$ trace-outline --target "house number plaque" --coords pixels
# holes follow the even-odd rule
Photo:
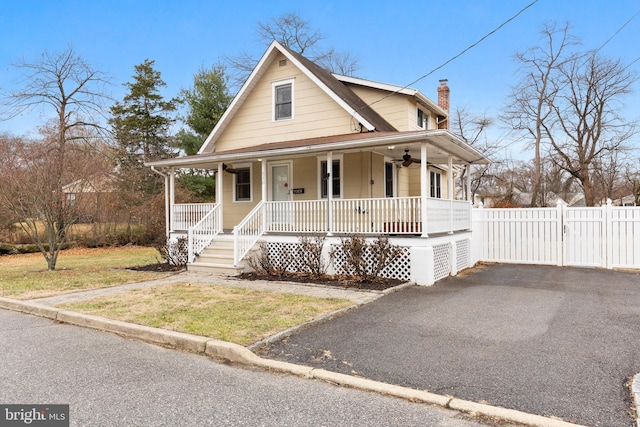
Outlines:
[[[304,188],[295,188],[291,191],[293,191],[293,194],[304,194],[305,190]]]

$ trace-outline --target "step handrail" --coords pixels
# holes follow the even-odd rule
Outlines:
[[[257,241],[266,231],[266,216],[265,201],[260,201],[244,219],[237,225],[233,228],[234,242],[234,267],[237,267],[239,263],[250,250]]]
[[[188,228],[188,262],[192,263],[202,250],[211,244],[212,240],[221,232],[221,222],[219,217],[220,209],[220,204],[215,204],[212,210],[209,212],[193,226]]]

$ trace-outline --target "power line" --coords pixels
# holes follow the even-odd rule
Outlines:
[[[639,15],[640,15],[640,10],[639,10],[630,18],[616,31],[615,31],[613,35],[608,39],[599,47],[594,51],[594,54],[598,52],[606,45],[620,32],[634,19]]]
[[[534,0],[520,10],[514,15],[502,23],[497,27],[485,35],[477,41],[432,70],[412,82],[393,92],[377,100],[372,102],[365,107],[368,107],[381,101],[415,84],[421,80],[429,76],[440,69],[444,67],[478,45],[486,39],[501,29],[507,24],[515,19],[525,11],[534,5],[539,0]]]

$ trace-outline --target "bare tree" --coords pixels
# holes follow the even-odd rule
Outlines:
[[[98,120],[102,117],[105,85],[109,83],[104,74],[95,70],[70,48],[60,53],[45,52],[38,62],[19,62],[13,66],[24,72],[21,88],[4,95],[2,115],[7,119],[40,106],[44,111],[53,110],[55,117],[42,127],[43,143],[30,146],[18,144],[13,147],[18,155],[7,166],[15,184],[10,187],[16,192],[3,191],[3,202],[13,207],[23,220],[27,220],[25,229],[40,249],[47,262],[49,270],[54,270],[61,245],[65,242],[69,228],[74,221],[73,210],[68,207],[63,196],[63,186],[71,181],[70,169],[78,171],[84,169],[77,164],[79,153],[86,152],[90,142],[103,129]],[[44,235],[37,225],[36,220],[44,222]],[[28,181],[32,186],[23,186]]]
[[[288,13],[272,18],[265,22],[260,22],[256,31],[258,42],[268,46],[274,39],[284,46],[302,55],[332,72],[351,76],[358,68],[358,61],[353,54],[346,52],[338,52],[333,48],[326,48],[321,45],[325,37],[320,30],[312,27],[309,21],[305,20],[297,13]],[[246,53],[243,53],[234,57],[224,57],[229,69],[230,84],[235,87],[240,87],[257,64],[258,59]]]
[[[541,122],[550,141],[552,156],[557,165],[576,178],[582,186],[587,206],[593,206],[598,201],[594,183],[594,170],[599,164],[604,165],[604,156],[624,149],[626,143],[637,133],[637,122],[625,120],[620,114],[623,98],[631,92],[631,87],[638,77],[618,60],[603,58],[594,52],[582,57],[575,57],[561,66],[555,85],[558,89],[555,101],[550,106],[554,119]]]
[[[557,79],[559,68],[567,61],[572,60],[572,55],[567,52],[569,47],[576,44],[574,38],[568,33],[569,29],[568,24],[561,28],[557,28],[556,24],[545,24],[541,31],[543,45],[516,54],[515,58],[521,65],[519,72],[521,76],[519,83],[513,87],[509,99],[509,104],[501,116],[502,120],[509,124],[516,133],[520,135],[534,147],[534,182],[530,206],[540,206],[541,185],[542,181],[541,172],[541,146],[546,136],[543,124],[550,120],[552,112],[550,106],[554,104],[557,92],[560,88]]]

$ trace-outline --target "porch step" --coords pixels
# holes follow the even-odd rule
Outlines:
[[[241,262],[237,267],[233,265],[234,256],[233,251],[233,240],[227,236],[214,238],[210,245],[206,248],[197,256],[195,261],[187,266],[188,270],[193,271],[206,272],[229,275],[236,275],[241,274],[244,270],[244,262]]]

